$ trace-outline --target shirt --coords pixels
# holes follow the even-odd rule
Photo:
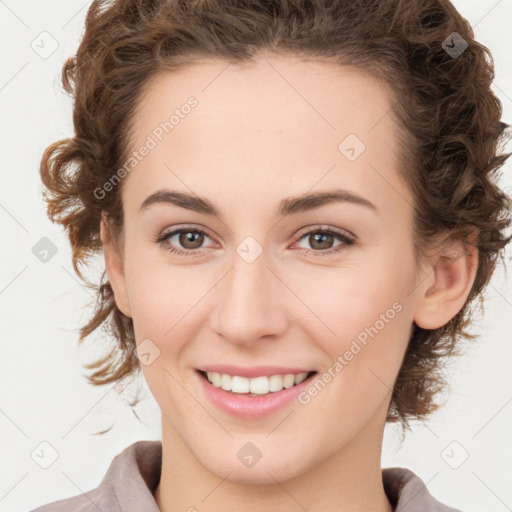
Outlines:
[[[162,441],[141,440],[131,444],[114,458],[98,487],[86,493],[49,503],[30,512],[96,512],[100,510],[104,512],[160,512],[153,495],[159,483],[162,463]],[[386,495],[394,508],[394,512],[462,512],[438,502],[429,492],[421,478],[409,469],[398,467],[382,468],[383,484]]]

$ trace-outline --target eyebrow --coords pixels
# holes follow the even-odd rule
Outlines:
[[[329,204],[337,202],[344,202],[363,206],[377,212],[377,208],[371,201],[352,192],[340,189],[323,192],[307,193],[297,196],[284,198],[280,203],[277,215],[280,217],[288,216],[317,209]],[[222,218],[220,210],[211,202],[207,199],[194,194],[166,189],[160,189],[146,198],[141,205],[139,211],[147,210],[151,206],[155,204],[170,204],[206,215],[215,216]]]

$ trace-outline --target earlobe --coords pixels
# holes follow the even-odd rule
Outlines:
[[[131,314],[129,304],[125,277],[123,259],[116,245],[112,239],[107,215],[102,215],[100,226],[100,236],[102,241],[104,253],[106,270],[110,284],[113,290],[116,304],[120,311],[126,316],[131,318]]]
[[[432,258],[428,268],[429,278],[424,281],[423,285],[419,290],[420,295],[416,307],[414,320],[417,325],[425,329],[436,329],[448,323],[463,307],[470,292],[474,282],[478,265],[478,249],[475,243],[476,234],[474,233],[464,240],[448,238]]]

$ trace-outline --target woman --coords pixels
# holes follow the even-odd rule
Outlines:
[[[75,270],[97,251],[104,250],[106,270],[98,290],[97,310],[81,331],[80,341],[101,326],[109,329],[119,348],[93,364],[89,380],[96,385],[119,382],[141,371],[162,412],[162,441],[137,441],[116,457],[98,489],[36,509],[42,511],[114,510],[209,511],[452,511],[433,497],[418,476],[408,469],[379,467],[385,422],[398,422],[406,431],[410,419],[424,419],[439,406],[435,401],[445,384],[439,372],[443,358],[457,353],[460,337],[471,338],[469,306],[481,297],[508,240],[510,200],[495,183],[496,173],[508,156],[496,153],[505,130],[500,103],[489,88],[494,74],[489,51],[475,40],[470,26],[448,1],[294,1],[256,2],[127,0],[91,3],[78,54],[65,63],[62,83],[74,96],[75,137],[53,143],[44,153],[40,169],[50,218],[69,230]]]

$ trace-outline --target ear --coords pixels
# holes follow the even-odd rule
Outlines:
[[[110,284],[113,290],[116,304],[120,311],[126,316],[131,318],[131,315],[124,272],[124,266],[122,252],[118,247],[112,237],[108,216],[102,212],[102,218],[100,224],[100,236],[102,241],[105,259],[105,265]],[[121,237],[121,246],[123,242],[123,237]]]
[[[429,259],[428,263],[424,267],[429,277],[420,284],[418,300],[416,306],[414,320],[419,327],[426,329],[436,329],[448,323],[463,307],[475,280],[478,263],[478,249],[475,243],[478,234],[474,232],[465,239],[458,240],[448,237]]]

